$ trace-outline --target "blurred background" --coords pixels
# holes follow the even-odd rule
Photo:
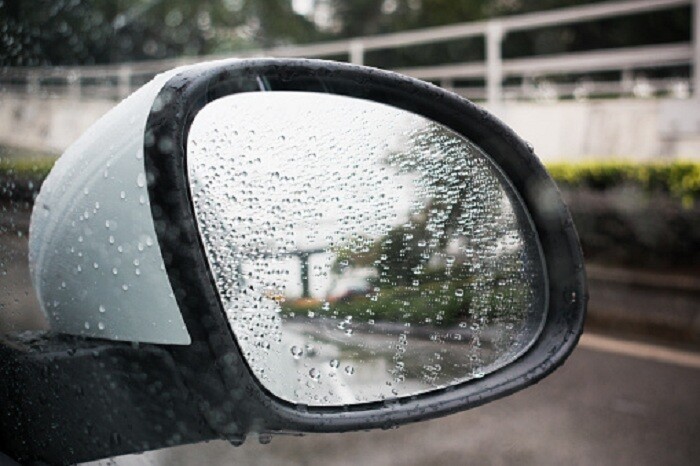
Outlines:
[[[0,333],[46,327],[31,287],[26,262],[26,239],[33,198],[57,156],[106,111],[158,73],[180,65],[228,57],[297,57],[330,59],[395,70],[452,90],[488,108],[531,144],[560,187],[574,217],[586,256],[590,290],[589,316],[583,341],[564,367],[537,386],[498,402],[450,417],[388,431],[297,438],[277,437],[267,446],[252,439],[237,449],[223,441],[116,459],[118,464],[469,464],[696,464],[700,461],[700,255],[700,3],[696,0],[563,1],[557,0],[0,0]]]

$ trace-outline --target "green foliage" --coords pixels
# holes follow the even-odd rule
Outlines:
[[[321,302],[308,300],[292,300],[281,303],[281,315],[306,316],[309,311],[320,317],[333,317],[341,320],[350,315],[355,322],[394,322],[443,327],[453,327],[461,323],[472,322],[480,318],[471,314],[473,299],[471,277],[460,281],[445,279],[444,275],[437,281],[424,281],[418,286],[387,285],[382,287],[373,299],[368,299],[365,294],[337,301],[324,311]],[[489,322],[514,320],[513,310],[525,310],[530,299],[526,285],[502,284],[495,278],[491,284],[479,293],[487,293],[482,303],[488,310],[486,315]]]
[[[372,320],[379,322],[394,322],[435,325],[440,326],[454,326],[460,322],[469,320],[469,306],[471,299],[468,289],[469,283],[441,282],[432,282],[413,287],[405,286],[388,286],[381,289],[374,300],[367,299],[364,295],[334,302],[328,311],[324,311],[320,302],[312,305],[304,301],[291,301],[283,303],[281,307],[284,315],[292,313],[303,316],[309,311],[313,311],[318,316],[332,316],[341,319],[351,315],[354,321],[365,322]],[[456,292],[459,288],[463,289],[464,295],[457,298]]]
[[[481,20],[504,15],[519,14],[598,2],[603,0],[507,0],[311,0],[317,11],[301,14],[294,10],[291,0],[0,0],[0,66],[58,65],[81,65],[230,52],[246,49],[386,33]],[[505,37],[503,55],[508,58],[527,55],[659,43],[690,41],[689,6],[669,10],[514,33]],[[367,64],[386,68],[479,60],[483,58],[483,38],[474,38],[367,53]]]
[[[46,177],[56,161],[56,156],[45,152],[22,149],[11,148],[0,146],[0,177],[12,178],[18,180],[24,180],[41,181]]]
[[[693,204],[700,196],[700,162],[692,161],[648,162],[637,162],[621,160],[604,161],[560,162],[547,164],[547,170],[560,187],[571,188],[584,188],[600,191],[627,186],[640,187],[651,194],[655,192],[667,193],[680,200],[687,206]],[[0,176],[11,176],[18,179],[26,178],[41,179],[47,176],[56,159],[55,155],[46,152],[0,146]],[[365,260],[353,265],[369,265],[381,251],[382,247],[368,251]],[[422,232],[412,231],[416,241],[425,238]],[[343,257],[342,252],[337,260],[350,259],[350,255]],[[400,238],[396,238],[395,244],[401,244]],[[406,232],[397,232],[398,236]],[[353,259],[358,260],[359,255]]]
[[[547,168],[555,181],[564,187],[583,187],[595,190],[606,190],[624,186],[637,186],[650,193],[657,192],[668,193],[682,201],[685,206],[691,206],[700,195],[700,163],[691,161],[655,162],[648,162],[640,163],[628,161],[587,161],[583,162],[548,164]]]
[[[110,63],[188,55],[198,55],[316,40],[320,37],[312,21],[294,11],[290,0],[49,0],[14,1],[0,0],[0,66],[71,65],[87,65],[97,63]]]

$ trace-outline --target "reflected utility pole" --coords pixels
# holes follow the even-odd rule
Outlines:
[[[258,257],[270,259],[280,259],[286,257],[295,257],[299,259],[300,263],[300,273],[302,288],[302,298],[311,298],[310,289],[310,269],[309,264],[311,255],[327,252],[326,249],[320,248],[318,249],[312,249],[281,253],[273,254],[275,253],[266,253]],[[242,271],[239,276],[243,276]]]

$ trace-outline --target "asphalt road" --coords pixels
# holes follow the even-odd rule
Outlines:
[[[694,465],[700,464],[700,353],[680,353],[661,347],[633,343],[590,335],[582,343],[563,367],[542,382],[509,397],[469,411],[444,418],[406,426],[393,430],[291,437],[283,436],[274,437],[270,445],[262,445],[250,438],[242,447],[234,447],[222,441],[173,448],[145,454],[121,457],[100,464],[135,465],[257,465],[302,465],[306,466],[385,465],[407,466],[430,465]]]

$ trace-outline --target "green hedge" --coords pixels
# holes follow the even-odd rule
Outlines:
[[[656,162],[606,161],[584,161],[580,162],[547,164],[547,168],[554,179],[561,187],[583,187],[595,190],[606,190],[623,186],[637,186],[651,193],[660,191],[665,192],[681,200],[685,206],[691,206],[700,195],[700,162],[686,161]]]
[[[648,162],[637,162],[620,160],[600,161],[562,162],[547,164],[547,168],[554,179],[562,188],[575,188],[582,187],[595,190],[605,190],[625,186],[637,186],[648,192],[665,192],[682,201],[684,206],[691,206],[700,196],[700,162],[690,161]],[[50,153],[11,148],[0,146],[0,177],[11,177],[17,180],[44,180],[56,160],[56,156]]]
[[[47,157],[45,158],[19,159],[20,160],[9,159],[0,159],[0,176],[10,177],[14,177],[18,179],[44,180],[55,163],[56,158]]]
[[[0,202],[10,201],[32,203],[41,185],[56,161],[56,155],[44,152],[21,149],[17,149],[0,146]]]
[[[687,207],[700,197],[700,162],[688,161],[653,162],[636,162],[620,160],[601,161],[561,162],[547,164],[547,169],[558,184],[565,188],[583,187],[595,190],[604,190],[624,186],[637,186],[651,193],[657,191],[665,192],[681,200]],[[55,155],[43,152],[9,148],[0,146],[0,176],[22,179],[41,180],[48,174],[56,159]]]
[[[20,180],[26,179],[33,180],[42,180],[46,177],[53,166],[57,158],[55,154],[39,151],[11,148],[0,145],[0,176],[5,177],[11,177]]]
[[[700,204],[696,202],[700,197],[700,162],[682,161],[636,163],[619,161],[590,161],[548,164],[547,168],[560,187],[572,213],[587,259],[642,267],[677,266],[696,267],[700,260]],[[0,201],[23,201],[30,207],[41,183],[55,162],[55,157],[51,154],[12,149],[0,146]],[[640,191],[650,195],[638,197]],[[392,314],[392,310],[384,309],[384,313]]]

